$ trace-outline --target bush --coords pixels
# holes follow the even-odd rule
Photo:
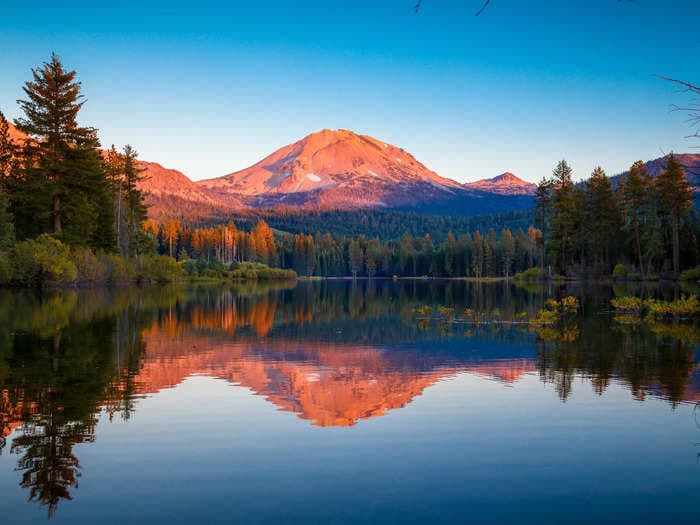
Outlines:
[[[135,280],[136,274],[134,266],[124,257],[118,254],[104,253],[98,256],[102,262],[105,270],[105,278],[107,283],[120,283],[131,282]]]
[[[534,267],[515,274],[514,279],[518,280],[531,281],[535,281],[540,279],[542,275],[539,267]]]
[[[74,247],[71,251],[71,261],[75,264],[77,271],[77,275],[78,281],[83,282],[102,283],[107,281],[107,276],[108,272],[103,261],[99,260],[97,256],[88,249],[83,247]]]
[[[164,255],[159,255],[155,256],[149,255],[141,258],[139,262],[138,282],[145,282],[152,281],[159,283],[164,283],[173,281],[181,277],[183,273],[183,269],[174,258]]]
[[[614,278],[625,279],[628,277],[628,270],[626,266],[622,264],[618,263],[619,264],[616,264],[613,270],[613,276]]]
[[[632,296],[624,296],[616,299],[611,299],[611,304],[615,310],[619,312],[630,313],[640,313],[642,308],[642,301],[640,298]]]
[[[689,269],[681,273],[680,279],[686,281],[700,281],[700,266],[696,266],[695,268]]]
[[[675,316],[693,316],[700,313],[700,301],[696,295],[691,295],[674,301],[666,301],[651,299],[645,300],[643,304],[647,308],[649,317],[656,318]]]
[[[70,249],[60,241],[44,233],[35,240],[28,240],[18,243],[13,250],[11,262],[12,272],[12,281],[18,284],[27,285],[40,285],[46,282],[65,283],[74,283],[79,274],[76,266],[70,258]]]
[[[296,279],[297,275],[294,270],[274,268],[270,268],[266,265],[261,263],[245,262],[241,263],[236,263],[235,269],[228,272],[232,279],[237,280],[287,280]]]

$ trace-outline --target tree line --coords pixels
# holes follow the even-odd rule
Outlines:
[[[535,225],[542,232],[540,247],[540,270],[545,275],[557,274],[570,277],[605,276],[614,273],[621,278],[631,272],[642,278],[652,278],[660,275],[678,277],[682,269],[691,267],[700,263],[700,222],[693,208],[692,192],[682,166],[672,153],[666,157],[665,169],[655,178],[649,175],[642,160],[633,164],[628,174],[615,189],[602,168],[596,166],[589,179],[577,184],[573,183],[571,167],[563,160],[558,163],[550,178],[543,178],[538,185],[535,198]]]
[[[373,210],[349,211],[262,211],[258,219],[247,217],[226,223],[194,226],[168,220],[161,224],[149,218],[144,194],[139,188],[144,178],[133,147],[101,149],[95,128],[78,125],[78,116],[85,102],[75,71],[67,70],[54,53],[48,61],[32,71],[32,79],[23,86],[25,98],[18,101],[23,116],[15,120],[15,126],[29,138],[20,142],[11,137],[9,123],[0,112],[0,283],[33,283],[43,280],[73,281],[162,280],[185,272],[198,275],[236,271],[242,264],[255,263],[297,271],[301,275],[371,277],[411,276],[454,277],[508,277],[537,266],[542,275],[580,277],[633,273],[642,278],[676,275],[700,262],[700,222],[692,208],[692,193],[681,165],[673,155],[666,157],[666,169],[654,179],[648,174],[643,163],[637,161],[616,189],[601,168],[596,168],[589,179],[575,185],[570,167],[564,160],[538,185],[533,211],[515,211],[480,217],[429,216],[413,212]]]
[[[199,270],[194,273],[233,268],[244,262],[259,262],[269,266],[295,270],[299,275],[371,277],[411,276],[454,277],[489,277],[510,276],[539,264],[538,244],[541,233],[531,226],[525,230],[518,228],[514,233],[508,228],[498,231],[492,228],[482,234],[479,230],[456,235],[449,231],[442,241],[436,241],[428,234],[416,236],[406,233],[397,239],[384,239],[362,235],[353,237],[324,232],[294,234],[272,229],[264,219],[259,219],[250,232],[239,229],[234,222],[210,227],[193,228],[173,220],[160,224],[152,220],[146,221],[145,227],[155,236],[160,253],[172,256],[190,266],[197,260]]]

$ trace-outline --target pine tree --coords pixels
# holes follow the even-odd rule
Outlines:
[[[452,277],[455,271],[456,242],[453,232],[449,231],[445,240],[443,251],[444,251],[444,271],[447,276]]]
[[[483,235],[477,230],[473,236],[473,242],[472,271],[477,280],[482,278],[484,272],[485,251]]]
[[[658,193],[660,210],[671,230],[673,269],[674,275],[678,276],[680,272],[680,233],[682,220],[690,211],[692,204],[692,192],[682,167],[674,155],[670,154],[667,158],[666,169],[658,175],[655,186]]]
[[[649,193],[652,189],[652,182],[642,161],[638,161],[633,164],[627,177],[621,185],[621,195],[623,220],[625,228],[632,233],[635,256],[640,272],[645,277],[644,253],[642,249],[642,227],[649,222],[650,208],[650,197]]]
[[[553,172],[553,181],[554,185],[552,195],[553,217],[551,221],[551,246],[559,271],[565,272],[572,250],[572,238],[575,225],[575,211],[574,188],[572,178],[572,171],[566,161],[562,160],[558,163]]]
[[[350,271],[354,280],[357,276],[363,265],[363,254],[362,249],[360,243],[356,240],[352,240],[348,246],[348,263]]]
[[[515,243],[511,231],[508,229],[504,229],[501,233],[500,241],[502,258],[502,273],[506,278],[510,276],[512,263],[515,256]]]
[[[537,239],[540,252],[540,268],[541,276],[544,276],[544,270],[546,250],[546,243],[548,239],[549,229],[552,211],[552,193],[554,185],[553,181],[549,179],[543,178],[539,183],[536,189],[535,196],[535,216],[534,221],[541,234]]]
[[[33,80],[26,82],[23,89],[29,100],[17,100],[26,117],[15,120],[16,127],[34,140],[27,143],[27,158],[37,158],[37,164],[33,167],[47,183],[51,201],[51,216],[54,233],[59,234],[63,232],[66,213],[64,202],[75,188],[72,171],[81,155],[76,150],[95,148],[95,133],[93,129],[78,126],[77,116],[84,103],[80,83],[75,80],[76,72],[65,70],[56,54],[52,54],[51,60],[38,69],[32,69]],[[92,212],[87,205],[88,197],[83,195],[73,199],[72,205],[84,205],[88,218]],[[76,215],[86,217],[85,212]]]
[[[138,167],[137,162],[138,153],[128,144],[122,150],[124,182],[123,186],[124,198],[126,205],[126,220],[128,231],[128,251],[127,255],[134,253],[140,253],[143,249],[145,242],[143,226],[148,217],[148,207],[145,203],[145,195],[139,188],[139,184],[147,178],[142,174],[146,169]]]
[[[588,223],[592,239],[592,251],[597,262],[603,265],[604,272],[610,272],[610,247],[611,241],[616,235],[619,224],[619,217],[616,199],[610,181],[601,167],[596,167],[593,172],[587,184],[587,188],[589,196],[589,211],[590,221],[586,220],[582,221],[582,225]]]

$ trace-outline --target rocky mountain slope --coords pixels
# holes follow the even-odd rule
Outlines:
[[[389,209],[407,209],[430,213],[470,215],[530,207],[534,187],[510,174],[486,181],[482,184],[464,185],[438,175],[401,148],[365,135],[360,135],[348,130],[325,130],[311,134],[296,142],[279,149],[255,165],[219,178],[200,181],[201,186],[221,196],[237,195],[249,206],[258,208],[299,207],[330,209],[380,208]]]

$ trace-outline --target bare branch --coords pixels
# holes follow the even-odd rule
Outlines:
[[[683,91],[687,91],[698,94],[700,95],[700,87],[686,81],[681,80],[672,78],[657,74],[656,77],[664,80],[678,84],[684,87]]]
[[[483,13],[483,11],[487,8],[490,3],[490,0],[485,0],[485,1],[481,8],[476,12],[475,16],[478,16]]]

